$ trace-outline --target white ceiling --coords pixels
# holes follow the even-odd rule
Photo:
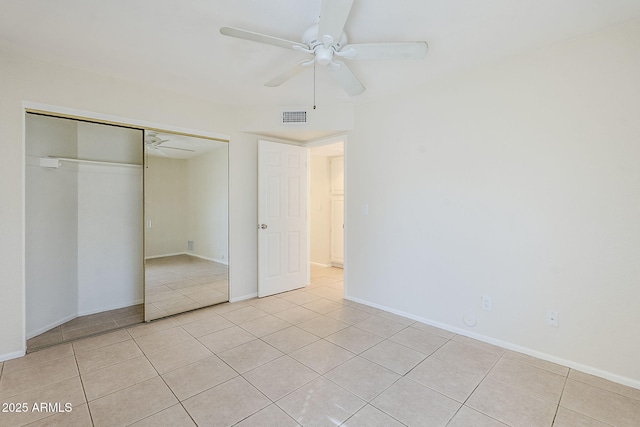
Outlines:
[[[320,14],[321,0],[129,0],[125,1],[71,0],[0,0],[0,42],[7,43],[48,60],[129,80],[136,81],[230,105],[311,105],[313,100],[313,71],[307,71],[277,88],[267,88],[262,84],[308,56],[303,53],[226,37],[218,33],[221,26],[232,26],[297,41]],[[426,59],[419,61],[383,61],[351,62],[350,67],[368,89],[363,94],[352,98],[346,95],[322,68],[317,71],[317,104],[365,102],[425,83],[443,75],[474,67],[525,51],[542,47],[576,36],[592,32],[640,17],[640,1],[635,0],[375,0],[356,0],[345,28],[351,43],[426,40],[430,48]]]

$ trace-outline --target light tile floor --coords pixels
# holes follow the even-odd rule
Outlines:
[[[640,426],[640,391],[557,365],[470,339],[389,313],[342,299],[342,270],[312,268],[312,284],[306,288],[271,297],[230,304],[224,304],[66,344],[62,344],[0,364],[0,403],[26,403],[27,412],[0,412],[0,426],[67,426],[289,426],[465,426]],[[61,405],[34,412],[33,405],[43,402]],[[67,402],[73,406],[72,412],[55,412]]]
[[[228,266],[223,264],[187,255],[178,255],[165,257],[149,259],[145,261],[145,320],[151,320],[219,303],[228,301]]]

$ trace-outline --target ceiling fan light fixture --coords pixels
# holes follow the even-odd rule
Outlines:
[[[334,50],[332,48],[318,47],[315,52],[315,54],[316,62],[321,65],[327,65],[332,62]]]

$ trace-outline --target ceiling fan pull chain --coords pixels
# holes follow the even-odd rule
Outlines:
[[[316,107],[316,64],[314,60],[313,69],[314,73],[313,78],[313,108],[315,111]]]

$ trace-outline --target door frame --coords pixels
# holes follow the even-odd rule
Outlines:
[[[348,208],[348,181],[347,177],[348,165],[348,136],[344,134],[316,140],[305,143],[303,146],[309,149],[319,147],[336,143],[343,142],[344,149],[343,153],[344,161],[344,228],[343,243],[344,251],[343,270],[344,296],[348,295],[348,250],[348,218],[347,214]],[[308,191],[307,201],[308,205],[308,212],[311,212],[310,207],[310,202],[311,198],[310,191],[310,166],[307,171],[308,177],[307,191]],[[307,263],[310,264],[310,244],[311,239],[309,237],[307,252]],[[311,236],[311,220],[309,214],[307,220],[308,235]],[[310,165],[310,149],[307,153],[308,164]],[[310,283],[310,270],[309,268],[307,282]]]

